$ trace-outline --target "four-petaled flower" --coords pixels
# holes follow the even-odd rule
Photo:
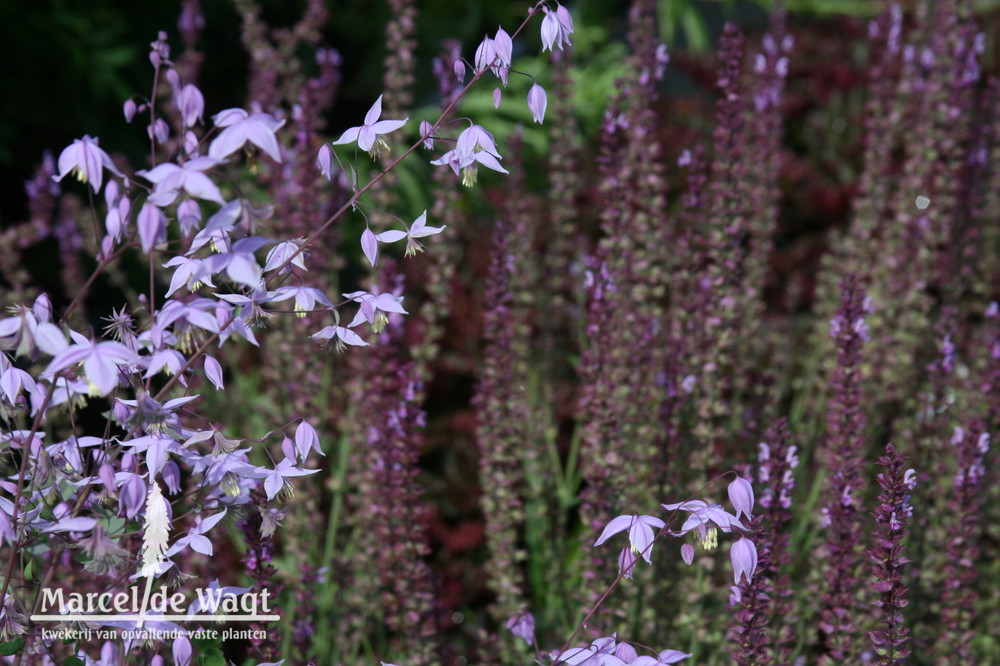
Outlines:
[[[359,311],[347,328],[352,328],[363,321],[368,321],[374,332],[380,333],[389,321],[385,313],[389,312],[403,314],[408,314],[400,304],[401,298],[387,292],[372,294],[361,290],[343,294],[344,297],[354,301],[360,303]]]
[[[192,197],[214,202],[220,205],[225,205],[220,190],[204,172],[219,163],[211,157],[198,157],[181,164],[166,163],[159,165],[148,171],[143,170],[136,173],[154,184],[154,190],[148,201],[157,206],[166,206],[174,202],[179,191],[183,191]]]
[[[286,480],[287,478],[296,477],[318,473],[318,469],[309,470],[300,468],[295,466],[295,462],[288,458],[286,458],[265,476],[264,485],[265,490],[268,500],[270,500],[287,485],[288,490],[291,491],[291,487]]]
[[[476,183],[478,172],[478,164],[505,174],[509,173],[498,162],[502,158],[497,151],[494,139],[490,133],[478,125],[474,125],[460,133],[454,150],[449,151],[437,160],[431,161],[431,165],[449,165],[457,176],[461,173],[463,185],[470,187]]]
[[[388,150],[388,144],[379,136],[400,129],[407,122],[409,118],[401,120],[379,120],[382,110],[382,96],[380,95],[367,113],[363,125],[350,128],[343,133],[332,145],[339,145],[357,142],[358,146],[369,153],[374,158],[380,150]]]
[[[358,346],[368,346],[368,343],[363,340],[359,335],[349,329],[344,327],[331,325],[324,328],[309,337],[320,340],[328,340],[338,352],[343,352],[347,345]]]
[[[599,538],[595,543],[595,547],[599,546],[612,536],[627,529],[629,537],[629,542],[633,552],[643,558],[647,563],[651,563],[650,555],[654,538],[654,529],[660,529],[664,527],[664,521],[654,516],[633,514],[634,515],[621,515],[611,520],[607,525]]]
[[[426,225],[426,221],[427,211],[425,210],[410,226],[407,231],[391,230],[380,233],[375,236],[378,241],[390,243],[406,238],[407,242],[405,252],[405,256],[411,256],[423,251],[423,246],[415,239],[437,234],[442,232],[447,226],[434,227]]]
[[[61,152],[58,162],[59,174],[53,176],[53,180],[60,181],[68,174],[74,173],[79,181],[90,184],[93,188],[95,193],[99,191],[103,182],[103,169],[107,169],[119,177],[123,177],[122,173],[117,170],[107,153],[98,147],[98,138],[92,138],[88,136],[76,140]]]
[[[209,156],[218,161],[222,161],[243,147],[247,141],[258,147],[277,162],[281,162],[280,149],[274,133],[284,125],[284,120],[279,121],[269,114],[263,113],[248,114],[245,110],[238,108],[231,108],[213,115],[213,121],[216,127],[225,128],[212,142],[209,148]]]
[[[82,362],[84,374],[90,385],[90,390],[93,395],[105,396],[114,389],[118,382],[118,365],[135,363],[138,359],[134,351],[119,342],[105,341],[74,344],[68,347],[54,358],[42,376],[50,378],[67,368]]]
[[[702,541],[703,547],[709,551],[718,545],[717,530],[720,529],[724,532],[729,533],[735,528],[747,530],[737,517],[726,511],[718,504],[709,504],[703,500],[691,500],[681,503],[660,505],[669,511],[682,510],[691,513],[679,532],[673,533],[677,537],[696,529]]]

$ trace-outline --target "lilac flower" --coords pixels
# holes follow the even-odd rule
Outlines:
[[[100,190],[103,180],[103,169],[107,169],[119,177],[124,177],[122,173],[117,170],[107,153],[98,147],[98,139],[85,136],[81,139],[78,139],[62,151],[58,160],[59,174],[52,177],[54,181],[61,181],[67,174],[74,173],[79,181],[90,184],[96,193]]]
[[[522,611],[509,618],[506,624],[507,629],[516,637],[523,639],[529,646],[533,644],[535,635],[535,621],[533,615],[527,611]]]
[[[166,242],[166,231],[167,219],[160,208],[147,200],[140,211],[137,220],[137,227],[143,252],[148,253],[155,247],[162,245]]]
[[[192,292],[197,291],[202,285],[215,286],[211,279],[212,271],[209,262],[198,258],[190,258],[182,256],[177,256],[162,265],[169,268],[176,266],[166,297],[170,297],[173,293],[183,286]]]
[[[134,352],[121,343],[108,341],[83,343],[72,345],[55,357],[43,374],[43,378],[51,378],[63,370],[82,362],[84,374],[89,383],[92,395],[104,396],[111,392],[118,383],[118,366],[137,362],[138,358]]]
[[[286,286],[274,291],[268,293],[270,302],[280,302],[294,297],[295,307],[295,313],[297,317],[301,318],[305,317],[306,313],[315,310],[317,302],[322,304],[328,307],[332,307],[332,304],[322,291],[315,288],[307,287],[300,287]]]
[[[433,126],[426,119],[420,122],[419,131],[420,135],[423,140],[423,145],[425,149],[432,150],[434,146]]]
[[[243,109],[232,108],[222,111],[212,117],[216,127],[224,128],[220,134],[213,140],[209,148],[209,156],[218,161],[222,161],[243,147],[247,141],[258,147],[277,162],[282,162],[275,132],[284,125],[284,120],[279,121],[269,114],[261,113],[250,115]]]
[[[426,225],[426,219],[427,211],[425,210],[410,226],[407,231],[391,230],[379,234],[375,237],[378,241],[390,243],[406,238],[407,242],[405,252],[405,256],[412,256],[423,251],[423,246],[414,239],[435,235],[442,232],[447,226],[431,227]]]
[[[194,551],[209,556],[213,555],[213,544],[204,534],[211,530],[227,514],[227,509],[223,508],[221,512],[204,519],[196,518],[196,525],[189,530],[186,536],[180,538],[164,553],[165,557],[169,558],[189,547]]]
[[[274,469],[267,474],[264,481],[264,488],[269,501],[279,492],[286,487],[291,491],[291,486],[285,479],[290,478],[318,473],[319,469],[307,470],[295,466],[295,462],[289,458],[285,458],[282,462],[277,465]]]
[[[354,301],[360,303],[359,311],[347,328],[352,328],[363,321],[368,321],[374,332],[379,333],[388,322],[387,313],[409,314],[403,309],[400,303],[402,299],[387,292],[372,294],[362,290],[343,294],[344,297]]]
[[[718,545],[717,528],[728,534],[733,528],[746,529],[739,519],[726,511],[718,504],[709,504],[702,500],[691,500],[686,502],[660,505],[669,511],[682,510],[691,513],[679,532],[673,533],[677,537],[696,529],[706,550],[710,550]]]
[[[304,461],[311,450],[315,450],[320,456],[326,456],[321,447],[319,435],[313,426],[303,419],[296,428],[295,437],[295,447],[298,452],[300,460]]]
[[[563,51],[563,47],[571,45],[569,37],[574,31],[572,18],[568,10],[561,5],[557,5],[556,11],[552,12],[547,7],[543,7],[545,14],[541,27],[541,37],[544,51],[556,48]]]
[[[332,165],[333,151],[329,144],[324,144],[319,150],[317,157],[317,165],[322,175],[326,177],[328,181],[332,180],[333,164]]]
[[[173,203],[179,192],[183,191],[192,197],[224,205],[225,203],[217,186],[203,172],[218,164],[217,160],[210,157],[197,157],[180,165],[169,163],[161,164],[148,171],[140,171],[136,173],[155,185],[154,190],[148,201],[158,206],[165,206]]]
[[[752,520],[752,511],[754,503],[754,495],[751,483],[747,480],[741,477],[737,477],[728,487],[728,494],[731,502],[736,510],[736,516],[738,519],[741,515],[745,515],[748,520]]]
[[[633,552],[642,557],[647,563],[651,563],[650,555],[654,538],[654,529],[660,529],[664,527],[664,522],[655,516],[635,514],[631,515],[621,515],[611,520],[607,525],[599,538],[594,545],[599,546],[612,536],[627,529],[629,536],[629,542]]]
[[[318,332],[310,336],[313,339],[329,341],[340,353],[346,350],[346,345],[359,346],[368,346],[369,343],[365,342],[359,335],[347,328],[339,326],[326,326]]]
[[[357,142],[359,147],[368,152],[374,158],[382,150],[388,151],[388,144],[379,136],[400,129],[407,122],[408,118],[401,120],[379,120],[382,110],[382,95],[380,95],[365,116],[365,121],[363,125],[350,128],[344,132],[338,140],[334,141],[331,145],[342,145]]]
[[[193,127],[195,123],[202,119],[204,108],[204,98],[198,87],[192,84],[185,84],[175,95],[177,106],[181,113],[185,127]]]
[[[734,543],[731,547],[730,554],[734,572],[735,583],[738,585],[740,582],[741,575],[745,574],[749,584],[757,567],[758,559],[757,550],[755,544],[750,539],[743,537]]]
[[[373,267],[377,265],[378,257],[378,241],[374,233],[367,226],[365,230],[362,234],[360,241],[363,253],[370,262]]]
[[[305,271],[307,269],[304,262],[305,253],[300,250],[301,244],[299,241],[291,240],[279,243],[273,248],[268,253],[263,270],[265,273],[276,269],[285,264],[288,263],[283,272],[287,272],[292,265],[300,268]]]
[[[681,546],[681,557],[685,564],[690,565],[692,564],[695,553],[694,547],[690,543],[686,543]]]
[[[632,550],[631,546],[622,547],[618,560],[619,572],[622,572],[625,578],[630,580],[633,579],[634,572],[637,561],[636,553]]]
[[[470,187],[477,182],[478,164],[505,174],[509,173],[499,163],[501,157],[497,151],[492,134],[476,124],[460,133],[455,149],[447,152],[440,158],[431,162],[432,165],[449,165],[457,176],[461,173],[463,185]]]
[[[547,96],[545,90],[539,84],[535,83],[528,92],[527,99],[527,103],[535,122],[540,124],[543,123],[545,113],[547,105]]]

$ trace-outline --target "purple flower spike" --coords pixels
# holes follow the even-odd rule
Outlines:
[[[405,125],[409,118],[401,120],[379,120],[382,112],[382,95],[380,95],[367,113],[363,125],[350,128],[343,133],[340,138],[331,144],[340,145],[356,142],[360,148],[368,152],[374,158],[381,151],[388,151],[388,145],[380,135],[387,134],[400,128]]]
[[[752,520],[752,512],[754,504],[754,495],[751,483],[747,480],[741,477],[737,477],[728,487],[728,495],[738,518],[742,515],[746,516],[747,520]]]
[[[117,170],[106,152],[99,148],[98,139],[85,136],[81,139],[74,140],[73,144],[63,150],[58,160],[59,174],[52,177],[54,181],[60,181],[68,174],[73,173],[80,182],[87,183],[93,187],[95,193],[99,191],[103,182],[103,169],[107,169],[119,177],[123,177],[122,173]]]
[[[751,580],[757,566],[758,560],[757,550],[755,545],[750,539],[743,537],[731,546],[730,554],[734,572],[734,576],[736,584],[740,583],[741,574],[746,574],[748,584]]]

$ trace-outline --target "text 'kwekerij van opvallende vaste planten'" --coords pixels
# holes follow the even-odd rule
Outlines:
[[[388,0],[363,17],[331,1],[307,0],[292,25],[276,28],[266,2],[233,0],[240,32],[249,64],[243,103],[212,105],[227,94],[203,83],[217,60],[199,0],[183,0],[174,32],[148,36],[149,88],[124,98],[121,123],[143,139],[143,155],[82,129],[70,145],[51,145],[26,187],[26,213],[0,230],[0,659],[14,665],[536,664],[604,666],[685,664],[1000,664],[1000,485],[990,437],[1000,423],[1000,100],[996,10],[964,0],[791,4],[670,1],[491,3],[503,22],[471,40],[485,6],[449,10],[412,0]],[[340,53],[328,29],[347,19],[379,25],[385,40]]]

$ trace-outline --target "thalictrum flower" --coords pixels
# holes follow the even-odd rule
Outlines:
[[[382,95],[380,95],[365,116],[365,121],[363,125],[350,128],[344,132],[338,140],[334,141],[331,145],[341,145],[356,142],[360,148],[368,152],[374,158],[380,150],[388,150],[388,144],[380,136],[399,129],[407,122],[408,118],[401,120],[379,120],[382,110]]]
[[[390,243],[406,238],[407,244],[405,252],[405,256],[411,256],[423,251],[423,247],[416,239],[434,235],[442,232],[447,226],[435,227],[426,226],[426,221],[427,211],[425,210],[410,226],[407,231],[391,230],[379,234],[375,237],[378,241]]]
[[[539,124],[543,122],[547,104],[547,96],[545,90],[539,84],[535,83],[528,92],[527,99],[527,103],[535,121]]]
[[[622,571],[625,578],[630,580],[633,578],[635,567],[637,560],[636,554],[629,545],[621,549],[618,560],[619,570],[621,573]]]
[[[476,124],[461,133],[458,138],[455,149],[447,152],[440,158],[431,162],[432,165],[449,165],[457,176],[461,173],[463,185],[470,187],[476,183],[479,164],[504,174],[509,173],[499,163],[501,157],[497,151],[493,137],[489,132]]]
[[[92,395],[106,395],[114,389],[118,382],[118,366],[137,362],[138,358],[134,352],[121,343],[108,341],[98,342],[72,344],[53,359],[43,375],[46,378],[51,378],[63,370],[82,362],[84,374],[88,381]]]
[[[220,134],[213,140],[209,148],[209,156],[218,161],[222,161],[245,145],[248,141],[262,150],[277,162],[281,162],[280,149],[274,133],[284,125],[284,120],[279,121],[269,114],[265,113],[248,114],[244,109],[232,108],[223,111],[213,116],[213,121],[217,127],[224,128]]]
[[[305,287],[285,286],[268,293],[271,302],[279,302],[294,298],[295,306],[295,313],[297,317],[301,318],[305,317],[306,313],[315,310],[317,302],[322,304],[328,307],[332,307],[332,304],[322,291],[315,288]]]
[[[58,160],[59,174],[52,177],[56,181],[61,181],[67,174],[74,173],[79,181],[90,184],[96,193],[100,190],[103,180],[103,169],[107,169],[119,177],[123,177],[122,173],[117,170],[107,153],[98,147],[98,139],[85,136],[81,139],[78,139],[62,151]]]
[[[507,629],[516,637],[523,639],[529,646],[533,644],[535,632],[535,620],[532,614],[527,611],[522,611],[509,618],[506,624]]]
[[[736,511],[737,518],[744,514],[748,520],[752,520],[752,511],[754,503],[754,493],[751,483],[747,480],[741,477],[737,477],[728,487],[728,494],[731,502]]]
[[[624,530],[628,530],[629,542],[633,552],[642,557],[647,563],[651,563],[650,555],[654,538],[654,529],[660,529],[664,527],[664,521],[654,516],[633,514],[635,515],[621,515],[611,520],[607,525],[599,538],[594,545],[599,546],[612,536]]]
[[[185,127],[191,127],[202,118],[204,107],[204,98],[199,88],[192,84],[187,84],[178,90],[175,97],[177,106],[181,113]]]
[[[267,474],[264,481],[264,486],[268,501],[271,499],[279,492],[286,487],[291,488],[290,484],[285,480],[288,478],[297,477],[316,473],[321,470],[316,469],[310,470],[302,469],[295,466],[295,462],[289,458],[285,458],[282,462],[277,465],[274,469]]]
[[[223,508],[221,512],[204,519],[196,518],[197,523],[188,531],[187,535],[176,540],[164,554],[168,558],[189,547],[194,551],[206,555],[211,556],[214,550],[211,541],[204,534],[211,530],[227,513],[227,509]]]
[[[425,119],[420,124],[419,129],[420,135],[423,140],[423,144],[424,148],[429,150],[433,149],[434,145],[433,127],[430,122]]]
[[[736,584],[740,583],[741,575],[745,574],[748,582],[750,582],[755,571],[758,561],[758,556],[756,546],[750,539],[743,537],[734,543],[731,547],[730,554],[734,572],[734,576]]]
[[[556,11],[552,12],[547,7],[543,7],[545,14],[541,26],[541,37],[544,51],[556,48],[563,51],[563,47],[571,45],[569,37],[574,31],[572,18],[568,10],[561,5],[557,5]]]
[[[302,420],[296,428],[295,437],[295,447],[299,455],[299,459],[304,461],[308,455],[310,451],[315,450],[320,456],[326,456],[321,447],[319,435],[315,428],[305,420]]]
[[[167,219],[160,208],[147,200],[141,209],[137,218],[137,227],[143,252],[148,253],[155,247],[161,245],[166,242],[166,231]]]
[[[693,530],[697,530],[705,549],[709,550],[718,545],[717,532],[718,528],[727,533],[734,528],[746,529],[739,519],[726,511],[718,504],[709,504],[702,500],[691,500],[686,502],[660,505],[669,511],[682,510],[691,513],[679,532],[672,533],[676,536],[681,536]]]
[[[363,321],[368,321],[372,326],[373,331],[377,333],[381,331],[389,321],[385,313],[390,313],[408,314],[400,304],[401,298],[387,292],[373,294],[363,291],[356,291],[349,293],[343,294],[344,297],[354,301],[360,303],[359,311],[347,328],[352,328]]]
[[[211,201],[220,205],[225,204],[220,191],[213,181],[203,173],[219,163],[211,157],[197,157],[179,165],[172,163],[161,164],[148,171],[140,171],[136,173],[155,185],[154,190],[148,201],[158,206],[165,206],[173,203],[180,191],[185,191],[190,197]]]
[[[328,181],[332,179],[333,166],[332,161],[332,157],[333,151],[329,144],[324,144],[319,150],[317,158],[317,164],[322,175],[326,177]]]
[[[327,340],[340,352],[346,351],[346,345],[359,346],[368,346],[369,343],[365,342],[359,335],[349,329],[344,327],[331,325],[324,328],[309,337],[319,340]]]

